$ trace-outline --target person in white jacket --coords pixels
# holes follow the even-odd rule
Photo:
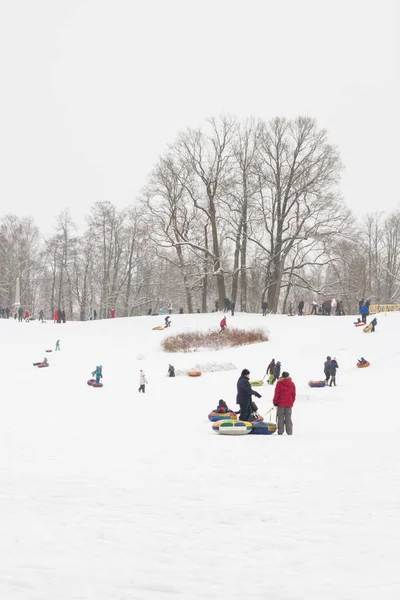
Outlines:
[[[141,392],[145,393],[145,384],[149,383],[148,382],[146,378],[145,374],[143,370],[140,370],[140,374],[139,385],[138,391]]]

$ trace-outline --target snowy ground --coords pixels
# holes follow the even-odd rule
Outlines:
[[[400,314],[379,315],[376,334],[366,334],[352,325],[352,317],[304,317],[237,315],[227,323],[243,326],[265,325],[270,331],[270,342],[243,348],[186,355],[164,355],[158,344],[167,332],[151,331],[162,318],[146,317],[60,325],[0,320],[0,357],[2,368],[0,436],[0,598],[7,600],[138,600],[183,599],[354,600],[399,599],[398,551],[400,539],[400,508],[399,395],[395,381],[399,360]],[[222,397],[235,409],[235,384],[242,367],[250,368],[252,378],[261,378],[271,357],[280,360],[297,385],[298,395],[293,414],[295,435],[226,437],[214,434],[206,416]],[[166,378],[169,361],[179,370],[204,362],[235,363],[237,370],[205,374],[200,378]],[[173,315],[171,334],[183,329],[217,327],[220,317],[212,315]],[[309,389],[308,380],[323,378],[323,363],[328,352],[338,360],[337,388]],[[90,389],[85,383],[97,364],[104,366],[104,388]],[[31,363],[40,360],[60,336],[61,352],[48,354],[50,368],[36,370]],[[273,390],[265,386],[258,404],[263,414],[270,408]],[[145,397],[137,393],[139,368],[144,368],[149,381]],[[371,368],[360,370],[354,365],[361,354],[371,361]]]

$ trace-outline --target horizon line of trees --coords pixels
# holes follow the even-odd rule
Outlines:
[[[130,316],[166,308],[171,300],[176,313],[181,306],[185,312],[206,312],[224,306],[227,296],[238,310],[255,312],[265,300],[271,312],[286,311],[291,301],[295,307],[299,299],[339,298],[347,311],[356,311],[359,298],[370,298],[372,302],[396,303],[400,297],[400,212],[369,214],[358,224],[340,195],[340,175],[343,168],[337,148],[329,143],[327,133],[310,117],[291,119],[277,118],[267,123],[259,119],[236,120],[233,116],[209,119],[201,129],[188,129],[180,134],[159,159],[135,205],[121,210],[109,201],[96,202],[88,213],[84,232],[80,236],[67,208],[58,215],[53,235],[42,237],[31,216],[21,218],[9,214],[0,219],[0,307],[14,304],[16,278],[20,278],[21,303],[33,313],[43,310],[48,317],[58,308],[65,309],[68,319],[86,320],[95,308],[99,318],[106,318],[114,307],[118,316]]]

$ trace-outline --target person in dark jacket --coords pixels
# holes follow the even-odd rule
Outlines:
[[[372,327],[371,332],[375,332],[375,328],[377,325],[377,320],[375,316],[374,319],[371,321],[370,325],[372,325]]]
[[[332,360],[330,356],[327,356],[327,358],[324,364],[324,370],[326,385],[327,383],[328,385],[331,374],[330,375],[331,360]]]
[[[171,316],[167,315],[164,320],[165,320],[165,328],[167,328],[171,326],[171,322],[170,317]]]
[[[273,401],[274,406],[277,408],[277,419],[278,435],[283,435],[285,428],[288,435],[292,435],[293,431],[292,414],[292,408],[296,398],[296,388],[288,372],[282,372],[282,376],[278,381],[275,390]]]
[[[261,395],[259,393],[252,389],[249,381],[250,375],[250,371],[244,368],[237,382],[237,394],[236,401],[240,408],[240,412],[239,419],[241,420],[248,421],[250,417],[251,413],[251,396],[253,395],[260,399]]]
[[[359,314],[361,314],[361,308],[364,304],[364,299],[362,299],[364,298],[360,299],[358,303],[359,307]]]
[[[299,316],[303,316],[304,303],[305,302],[301,299],[298,305],[298,314]]]
[[[265,301],[263,301],[261,306],[262,310],[262,316],[266,316],[268,307],[268,303]]]
[[[213,412],[214,412],[221,414],[231,413],[235,412],[231,410],[223,399],[220,399],[217,407]]]
[[[279,379],[281,371],[281,362],[279,361],[277,361],[274,370],[274,374],[275,380]]]
[[[330,374],[330,379],[329,386],[332,386],[332,383],[336,388],[336,372],[339,367],[335,356],[330,362],[329,372]]]
[[[233,302],[232,301],[230,306],[231,312],[231,316],[234,316],[235,307],[235,303]]]
[[[171,377],[175,377],[175,367],[173,365],[169,364],[168,373],[170,378]]]
[[[265,373],[270,375],[274,374],[275,366],[275,362],[274,357],[269,364]]]

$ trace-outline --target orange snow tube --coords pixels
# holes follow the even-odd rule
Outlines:
[[[367,361],[366,363],[357,363],[357,367],[360,368],[365,368],[370,366],[370,362]]]

